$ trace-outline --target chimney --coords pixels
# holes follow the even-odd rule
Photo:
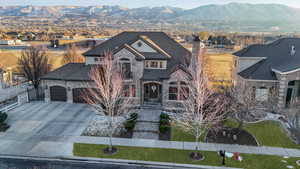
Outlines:
[[[200,58],[200,63],[203,63],[203,56],[204,52],[205,44],[201,42],[200,37],[196,35],[193,35],[194,39],[193,37],[192,52],[191,65],[197,63],[197,59],[198,61]]]

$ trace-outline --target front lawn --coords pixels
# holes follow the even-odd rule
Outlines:
[[[262,122],[250,124],[245,124],[243,128],[254,136],[255,136],[257,140],[261,146],[271,146],[275,147],[294,148],[300,148],[300,145],[298,145],[291,140],[284,129],[281,127],[279,122],[271,121],[264,121]],[[238,123],[232,120],[228,120],[225,124],[226,126],[231,127],[237,127]]]
[[[191,151],[185,150],[166,149],[152,148],[133,147],[117,146],[118,150],[117,154],[111,155],[105,155],[102,150],[108,146],[106,145],[101,145],[87,144],[75,143],[73,146],[73,153],[75,156],[86,157],[104,158],[121,159],[133,160],[152,161],[160,162],[179,163],[185,164],[206,165],[221,166],[221,160],[216,152],[202,152],[206,158],[202,161],[195,161],[191,160],[188,156]],[[236,161],[232,159],[227,158],[226,163],[226,167],[232,167],[250,169],[281,169],[286,168],[287,165],[293,165],[295,168],[300,169],[300,167],[297,168],[295,164],[296,160],[300,160],[300,158],[295,158],[283,159],[283,157],[277,156],[256,155],[246,154],[242,154],[243,160],[242,162]],[[286,160],[288,163],[284,163],[280,160]]]
[[[262,122],[251,124],[245,124],[243,128],[245,130],[254,136],[257,140],[260,146],[285,147],[283,148],[300,148],[300,145],[298,145],[291,140],[284,129],[280,126],[279,122],[271,121],[264,121]],[[194,142],[195,140],[193,135],[184,131],[180,128],[177,126],[173,125],[172,128],[171,137],[171,141],[181,141]],[[227,120],[223,126],[235,128],[238,127],[238,123],[236,121],[232,120]],[[204,134],[201,139],[202,143],[205,139],[205,135]]]

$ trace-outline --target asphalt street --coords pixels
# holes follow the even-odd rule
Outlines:
[[[182,167],[179,168],[177,167],[160,166],[150,165],[146,165],[130,163],[119,163],[105,162],[87,161],[67,160],[49,159],[21,157],[0,157],[0,168],[3,169],[186,169]],[[208,168],[202,168],[203,169],[210,169]],[[201,168],[197,168],[197,169],[201,169]],[[188,168],[191,169],[193,168]]]

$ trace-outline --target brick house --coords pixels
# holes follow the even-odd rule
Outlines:
[[[270,98],[270,91],[274,89],[278,99],[278,107],[283,108],[294,98],[300,96],[300,38],[283,38],[268,44],[262,44],[252,45],[239,51],[233,54],[236,56],[236,63],[237,69],[238,81],[242,81],[246,82],[252,86],[255,91],[255,96],[257,100],[264,101],[268,101]]]
[[[187,76],[186,69],[192,56],[198,57],[200,48],[200,40],[194,41],[193,54],[163,32],[124,32],[117,35],[88,51],[83,54],[85,57],[85,63],[69,63],[49,73],[42,78],[43,84],[45,88],[45,102],[56,101],[65,101],[71,103],[80,103],[85,102],[81,99],[80,94],[88,85],[88,83],[92,83],[88,75],[93,65],[102,64],[104,53],[108,51],[112,52],[115,59],[117,59],[121,70],[124,74],[125,78],[125,90],[132,91],[125,97],[132,97],[137,105],[152,104],[158,104],[171,109],[176,109],[179,103],[184,100],[182,90],[187,83],[179,80],[179,76]]]

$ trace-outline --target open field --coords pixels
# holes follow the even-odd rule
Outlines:
[[[1,67],[7,68],[10,67],[15,68],[17,64],[18,57],[22,56],[21,55],[21,51],[19,50],[0,50],[0,63]],[[48,54],[50,58],[51,64],[53,65],[53,69],[55,69],[61,66],[61,62],[62,56],[64,52],[62,51],[48,51]]]
[[[205,58],[206,58],[207,65],[206,66],[206,70],[209,74],[210,75],[209,79],[211,83],[211,85],[218,85],[218,81],[231,81],[232,79],[232,74],[234,62],[234,56],[230,54],[206,54]]]

